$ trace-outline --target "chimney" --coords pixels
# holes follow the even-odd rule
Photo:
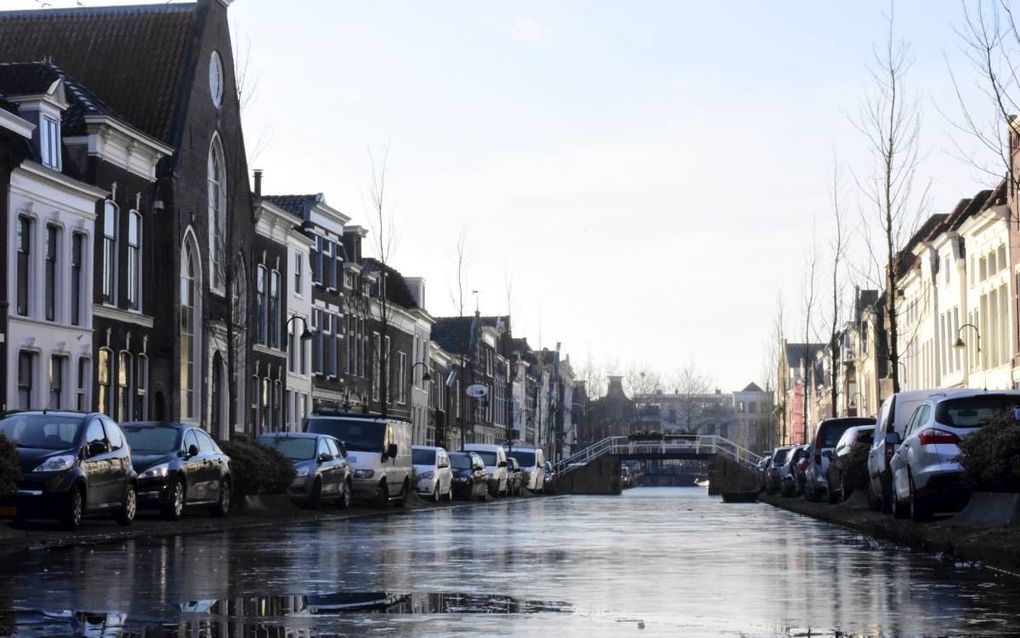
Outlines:
[[[262,169],[254,169],[254,193],[256,197],[262,197],[262,181],[263,173]]]

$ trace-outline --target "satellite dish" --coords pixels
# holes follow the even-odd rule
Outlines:
[[[473,398],[481,398],[485,397],[488,393],[488,389],[485,385],[479,384],[473,384],[468,386],[465,390],[466,396]]]

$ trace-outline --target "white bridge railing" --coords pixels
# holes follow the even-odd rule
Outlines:
[[[761,459],[760,456],[722,437],[715,435],[664,435],[661,439],[635,440],[625,436],[612,436],[601,440],[556,463],[555,469],[558,474],[562,475],[581,467],[606,454],[627,455],[660,455],[664,457],[673,455],[684,454],[699,456],[712,456],[719,455],[746,466],[755,467]]]

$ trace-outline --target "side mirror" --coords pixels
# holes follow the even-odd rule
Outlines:
[[[94,441],[89,443],[87,447],[87,453],[89,457],[97,456],[109,452],[109,444],[104,440],[101,441]]]
[[[398,454],[398,447],[396,443],[392,443],[387,446],[386,452],[386,456],[391,458],[395,458]]]
[[[188,447],[187,454],[187,458],[191,458],[199,454],[199,448],[193,444]]]
[[[333,458],[330,454],[326,453],[321,453],[318,457],[318,462],[321,463],[328,462],[333,460]]]
[[[893,431],[886,434],[885,437],[885,443],[892,445],[899,445],[901,442],[901,438],[898,432]]]
[[[507,467],[508,465],[506,461],[500,461],[498,465],[498,467]]]

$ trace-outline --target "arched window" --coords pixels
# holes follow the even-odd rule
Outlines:
[[[186,241],[182,252],[180,278],[180,371],[181,417],[185,419],[195,419],[197,415],[196,403],[197,397],[195,386],[197,381],[196,370],[196,354],[199,342],[197,302],[198,298],[198,276],[195,257],[191,243]]]
[[[209,149],[207,173],[208,181],[208,222],[210,269],[211,274],[210,283],[212,289],[222,292],[224,287],[223,259],[226,237],[226,188],[227,188],[222,147],[218,136],[214,136]]]

